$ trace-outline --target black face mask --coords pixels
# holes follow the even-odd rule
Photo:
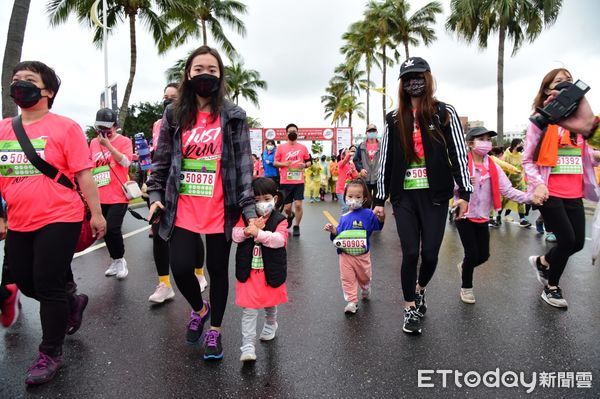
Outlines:
[[[214,75],[208,74],[201,74],[197,75],[190,79],[190,83],[194,89],[195,93],[200,97],[207,98],[218,92],[219,88],[220,79]]]
[[[298,136],[296,132],[291,132],[293,133],[288,133],[288,139],[291,141],[296,141]]]
[[[10,89],[10,95],[13,99],[16,105],[22,108],[28,108],[32,107],[37,104],[42,97],[41,93],[41,89],[31,82],[19,80],[11,84]]]
[[[425,92],[425,78],[421,77],[418,77],[409,79],[403,82],[403,87],[404,91],[412,97],[421,97]]]
[[[163,102],[163,108],[166,109],[168,105],[173,103],[175,101],[172,99],[165,99]]]
[[[524,150],[525,149],[521,146],[517,147],[517,149],[518,152],[523,152]]]

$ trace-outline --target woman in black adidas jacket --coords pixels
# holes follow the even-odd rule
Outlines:
[[[421,320],[427,309],[425,301],[425,288],[432,277],[437,266],[439,250],[442,242],[449,199],[452,197],[455,181],[459,188],[460,200],[456,202],[458,218],[462,217],[466,211],[472,187],[467,166],[467,152],[459,119],[453,107],[438,101],[433,97],[433,80],[428,63],[420,57],[411,57],[402,64],[400,76],[399,108],[386,116],[386,127],[381,146],[380,168],[374,212],[379,216],[384,216],[384,202],[389,196],[392,204],[403,254],[401,273],[402,288],[405,301],[405,313],[403,331],[412,334],[421,334]],[[421,266],[417,277],[419,251],[421,255]]]

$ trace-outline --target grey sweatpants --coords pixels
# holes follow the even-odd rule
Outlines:
[[[247,308],[243,308],[242,319],[242,347],[239,349],[243,350],[251,345],[253,348],[256,340],[256,333],[257,321],[259,309]],[[271,325],[276,324],[277,312],[277,306],[265,308],[265,323]]]

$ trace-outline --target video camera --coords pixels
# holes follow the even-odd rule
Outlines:
[[[539,128],[543,130],[550,124],[555,124],[561,120],[568,117],[577,109],[579,102],[590,89],[590,87],[579,79],[574,83],[564,81],[556,85],[555,90],[559,91],[558,96],[550,103],[543,108],[539,107],[536,108],[536,113],[528,119]]]

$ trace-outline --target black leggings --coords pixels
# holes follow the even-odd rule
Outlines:
[[[152,225],[153,239],[153,251],[154,259],[158,276],[168,276],[170,271],[169,260],[169,244],[161,238],[158,231],[161,224],[157,223]],[[197,247],[198,248],[195,268],[202,268],[204,261],[204,252],[201,238],[197,237],[200,243]]]
[[[23,294],[40,302],[40,314],[43,336],[39,351],[53,357],[62,353],[62,349],[69,311],[69,303],[66,290],[66,274],[72,260],[81,229],[81,222],[76,223],[54,223],[32,232],[19,232],[8,230],[6,245],[9,256],[8,263],[10,274]]]
[[[415,284],[418,280],[419,286],[424,287],[428,284],[434,273],[438,262],[438,255],[443,238],[448,206],[447,201],[440,204],[435,204],[431,201],[429,191],[425,189],[404,191],[399,201],[394,204],[394,214],[403,254],[401,270],[401,281],[404,298],[406,302],[413,302],[415,298]],[[419,257],[419,250],[421,257],[421,266],[419,270],[417,279],[417,268]]]
[[[169,242],[170,264],[174,279],[179,290],[189,303],[194,311],[201,311],[203,304],[199,283],[194,273],[194,269],[197,265],[197,259],[204,259],[204,248],[199,234],[176,226]],[[206,264],[210,280],[211,326],[220,327],[226,307],[229,287],[228,274],[229,257],[231,245],[231,240],[227,241],[224,234],[205,234],[206,244]]]
[[[111,258],[114,259],[119,259],[124,257],[124,243],[121,229],[124,217],[128,207],[128,204],[120,204],[101,204],[102,213],[105,218],[107,223],[106,232],[104,239]]]
[[[375,197],[377,193],[377,185],[376,183],[370,184],[371,183],[366,183],[366,185],[371,196],[371,199],[373,200]],[[370,209],[374,209],[374,201],[372,201],[372,205]]]
[[[477,223],[464,219],[455,222],[464,249],[465,255],[462,264],[462,288],[473,288],[473,276],[474,268],[486,262],[489,258],[489,240],[490,240],[488,223]]]
[[[549,271],[549,286],[557,286],[567,264],[569,257],[579,251],[584,247],[585,239],[585,214],[582,199],[566,199],[550,196],[548,200],[539,209],[543,217],[545,225],[555,234],[557,241],[557,245],[551,248],[545,255],[546,260],[550,266]]]

